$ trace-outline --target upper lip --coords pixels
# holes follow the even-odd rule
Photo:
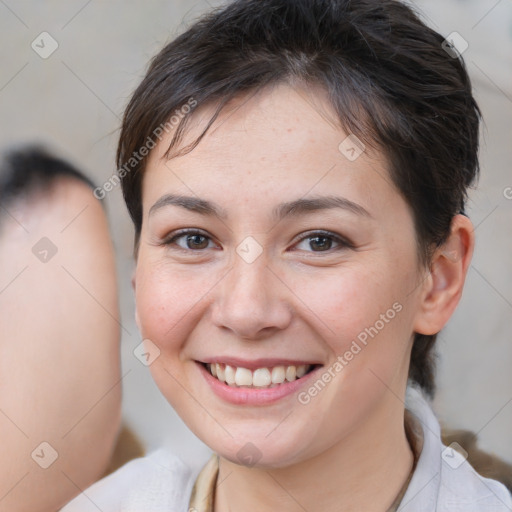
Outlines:
[[[236,357],[223,356],[221,357],[212,357],[198,361],[204,364],[211,364],[215,363],[224,364],[234,367],[242,367],[251,370],[255,370],[259,368],[272,368],[278,366],[290,366],[313,365],[321,364],[313,360],[304,360],[284,358],[261,358],[249,360]]]

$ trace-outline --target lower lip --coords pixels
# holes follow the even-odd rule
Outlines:
[[[286,382],[271,388],[248,388],[231,386],[216,379],[201,363],[197,363],[203,376],[214,392],[217,396],[226,401],[236,405],[266,405],[277,401],[296,392],[308,383],[320,367],[316,368],[301,378],[291,382]]]

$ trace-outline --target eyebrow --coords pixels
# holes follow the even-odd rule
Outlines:
[[[153,214],[158,210],[164,207],[172,205],[181,207],[200,214],[210,216],[214,216],[220,218],[226,218],[227,216],[226,212],[219,208],[209,201],[195,197],[169,194],[166,194],[158,199],[149,210],[149,215]]]
[[[324,196],[316,198],[302,198],[289,202],[279,204],[273,211],[273,216],[280,220],[289,215],[302,215],[308,212],[337,208],[343,209],[360,216],[372,218],[372,215],[362,206],[346,198],[334,196]],[[166,194],[158,199],[149,210],[149,215],[153,215],[158,210],[167,206],[178,206],[205,216],[212,216],[222,219],[227,219],[227,212],[209,201],[195,197],[170,194]]]

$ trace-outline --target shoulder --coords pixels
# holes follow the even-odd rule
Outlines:
[[[504,512],[512,510],[512,497],[508,490],[501,482],[481,476],[468,462],[465,457],[450,447],[443,447],[441,470],[441,475],[438,504],[456,512]]]
[[[85,512],[102,510],[102,512],[119,512],[141,510],[148,512],[162,512],[172,510],[186,509],[193,483],[194,477],[191,470],[177,457],[170,450],[163,448],[149,454],[145,457],[134,459],[109,476],[97,482],[81,493],[63,508],[60,512]]]
[[[411,386],[407,388],[406,401],[407,408],[419,422],[419,430],[422,431],[423,445],[416,468],[408,488],[399,508],[399,512],[430,512],[435,510],[445,512],[512,512],[512,496],[502,483],[479,475],[462,454],[455,450],[451,445],[447,447],[442,443],[439,423],[428,401],[419,390]]]

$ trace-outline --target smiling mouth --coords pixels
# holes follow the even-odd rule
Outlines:
[[[204,365],[208,372],[215,378],[221,382],[233,387],[262,389],[277,387],[290,382],[300,379],[315,369],[318,365],[311,364],[294,366],[294,365],[257,368],[253,372],[249,369],[241,367],[236,367],[220,363],[209,363]]]

